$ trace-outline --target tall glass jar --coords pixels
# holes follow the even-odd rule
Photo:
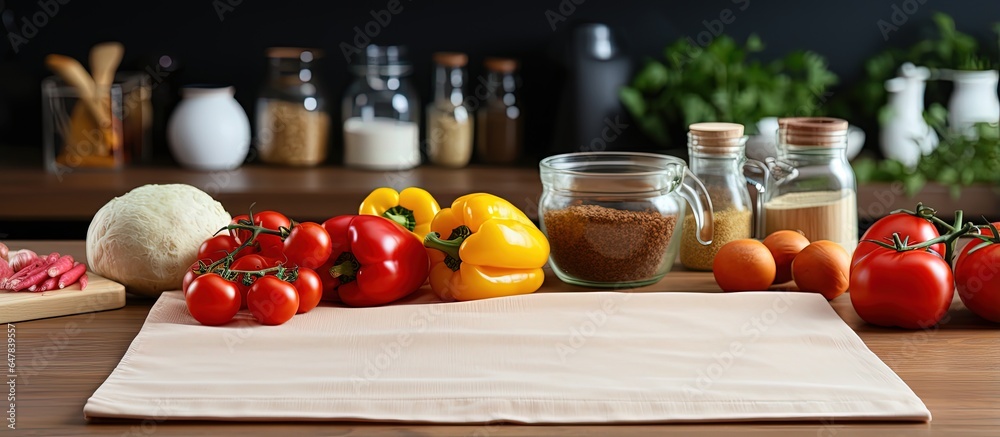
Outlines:
[[[268,70],[266,82],[260,92],[257,104],[257,125],[256,129],[257,147],[261,160],[266,163],[295,166],[314,166],[323,162],[327,157],[329,125],[330,121],[326,109],[325,87],[315,69],[315,62],[322,54],[319,50],[307,48],[274,47],[267,50]]]
[[[488,93],[477,112],[476,149],[478,160],[487,164],[513,164],[519,159],[523,146],[523,119],[519,97],[516,92],[520,84],[516,75],[517,61],[512,59],[496,58],[489,58],[484,62],[488,72],[486,86]]]
[[[458,168],[468,164],[472,154],[473,123],[469,110],[465,105],[465,95],[463,90],[467,77],[465,70],[468,60],[464,53],[440,52],[433,55],[435,65],[433,101],[427,106],[427,152],[430,162],[437,165]]]
[[[696,270],[712,270],[714,258],[723,245],[734,240],[751,238],[753,234],[753,217],[754,211],[743,170],[745,166],[763,167],[763,163],[745,159],[746,138],[743,125],[732,123],[696,123],[689,126],[688,145],[691,171],[703,182],[709,194],[714,212],[714,234],[711,245],[700,244],[696,237],[695,217],[689,213],[685,215],[680,253],[680,261],[686,268]]]
[[[412,168],[420,164],[419,135],[420,106],[418,97],[408,78],[412,70],[410,63],[406,60],[406,49],[401,46],[386,46],[368,45],[352,64],[351,69],[356,78],[347,88],[342,103],[344,142],[344,165],[352,167],[377,170],[399,170]]]
[[[767,233],[783,229],[800,230],[810,241],[830,240],[839,244],[852,254],[858,243],[858,223],[856,185],[855,176],[846,156],[848,123],[843,119],[816,117],[812,118],[780,118],[777,139],[778,157],[767,159],[771,177],[764,209],[765,228]]]

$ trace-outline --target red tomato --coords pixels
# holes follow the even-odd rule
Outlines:
[[[284,243],[284,254],[290,264],[313,269],[320,267],[327,261],[332,252],[332,241],[329,234],[321,225],[311,222],[304,222],[294,226]]]
[[[297,314],[305,313],[316,307],[320,301],[323,295],[323,285],[319,276],[314,270],[307,268],[300,267],[298,270],[298,278],[292,283],[297,291],[299,299],[299,305],[297,310]]]
[[[234,237],[225,234],[212,237],[204,241],[200,247],[197,255],[198,259],[203,261],[208,265],[223,258],[229,253],[236,249],[239,245]]]
[[[850,292],[851,301],[858,315],[868,323],[881,326],[895,326],[910,329],[926,328],[937,324],[947,311],[952,301],[954,293],[954,281],[950,266],[939,256],[931,252],[914,250],[901,252],[887,250],[878,250],[865,257],[851,269]]]
[[[259,255],[254,254],[245,256],[234,261],[230,267],[231,270],[252,271],[265,269],[270,267],[266,259]],[[239,289],[242,299],[242,308],[247,308],[247,295],[251,286],[249,285],[244,285],[243,280],[244,274],[238,274],[233,280]]]
[[[249,239],[252,233],[250,231],[242,230],[230,230],[229,233],[239,245],[240,244]],[[231,224],[251,224],[249,221],[249,217],[247,214],[243,214],[232,217]]]
[[[224,324],[232,320],[240,308],[241,297],[235,284],[214,273],[208,273],[193,280],[190,285],[186,297],[186,304],[191,315],[199,322],[204,325],[215,326]]]
[[[199,276],[195,271],[199,266],[199,262],[196,262],[192,264],[186,272],[183,278],[182,283],[182,290],[186,297],[188,290],[189,286],[193,280]]]
[[[282,249],[282,241],[280,236],[267,234],[261,234],[257,238],[254,250],[247,254],[258,253],[270,257],[279,257]],[[280,227],[290,228],[292,222],[284,215],[275,211],[264,211],[254,215],[254,225],[266,228],[272,230],[279,230]],[[234,237],[238,244],[241,244],[252,236],[252,232],[247,230],[233,230],[229,233]],[[232,223],[245,222],[249,222],[249,216],[244,214],[233,218]]]
[[[280,325],[291,319],[297,313],[299,306],[298,292],[292,284],[281,280],[274,276],[266,276],[257,280],[250,289],[248,296],[248,306],[253,317],[261,323],[267,325]]]
[[[958,294],[964,304],[974,313],[988,320],[995,322],[1000,322],[1000,244],[991,244],[966,255],[956,266],[955,273]],[[979,239],[973,239],[970,247],[978,244]]]
[[[961,262],[971,250],[983,242],[979,238],[969,237],[961,237],[956,245],[956,256],[954,260],[954,266],[956,270]],[[979,235],[992,236],[992,231],[988,228],[979,228]],[[993,222],[992,225],[1000,229],[1000,222]]]
[[[291,221],[284,215],[275,211],[264,211],[254,215],[254,221],[256,225],[271,230],[278,230],[282,227],[291,228]],[[259,251],[262,256],[276,258],[280,257],[283,247],[281,236],[266,234],[261,234],[256,238],[259,245]]]
[[[893,241],[892,237],[893,233],[898,233],[901,239],[909,239],[907,243],[911,245],[927,241],[940,236],[936,227],[928,220],[901,212],[888,215],[878,220],[862,235],[861,240],[874,240],[883,242],[892,245]],[[868,254],[876,249],[881,248],[876,243],[861,241],[854,252],[851,263],[852,267]],[[945,255],[946,243],[939,243],[929,247],[941,256]]]

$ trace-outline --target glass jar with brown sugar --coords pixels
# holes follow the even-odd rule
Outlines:
[[[760,185],[744,176],[744,167],[755,167],[765,174],[764,164],[758,161],[748,160],[745,155],[746,138],[743,125],[732,123],[696,123],[689,126],[688,143],[691,171],[703,182],[709,194],[714,213],[714,235],[711,244],[706,246],[698,242],[695,235],[694,217],[690,213],[685,216],[680,254],[680,261],[686,268],[696,270],[712,270],[714,258],[723,245],[735,240],[753,237],[754,210],[747,183],[752,182],[756,187]]]
[[[476,153],[480,162],[488,164],[513,164],[519,159],[523,148],[523,117],[521,112],[522,106],[516,91],[520,85],[515,73],[518,65],[516,60],[501,58],[489,58],[484,62],[487,70],[487,87],[488,93],[476,115],[477,121]]]

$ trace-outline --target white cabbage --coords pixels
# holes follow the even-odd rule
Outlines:
[[[220,203],[204,192],[188,184],[144,185],[110,201],[97,212],[88,229],[86,244],[88,267],[95,273],[125,285],[129,292],[146,296],[156,296],[164,291],[180,289],[187,268],[195,261],[200,244],[230,222],[231,217]]]

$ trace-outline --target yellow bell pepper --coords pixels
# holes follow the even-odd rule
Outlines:
[[[439,204],[428,191],[415,187],[410,187],[398,192],[392,188],[382,187],[374,190],[364,199],[359,208],[359,214],[380,216],[391,220],[407,229],[422,241],[431,228],[431,222],[440,209]]]
[[[433,220],[430,233],[424,238],[425,246],[434,250],[429,251],[431,257],[430,286],[441,299],[463,301],[531,293],[540,288],[544,279],[543,267],[548,259],[550,247],[545,236],[526,215],[508,201],[490,194],[476,193],[457,198],[450,207],[440,211]]]

